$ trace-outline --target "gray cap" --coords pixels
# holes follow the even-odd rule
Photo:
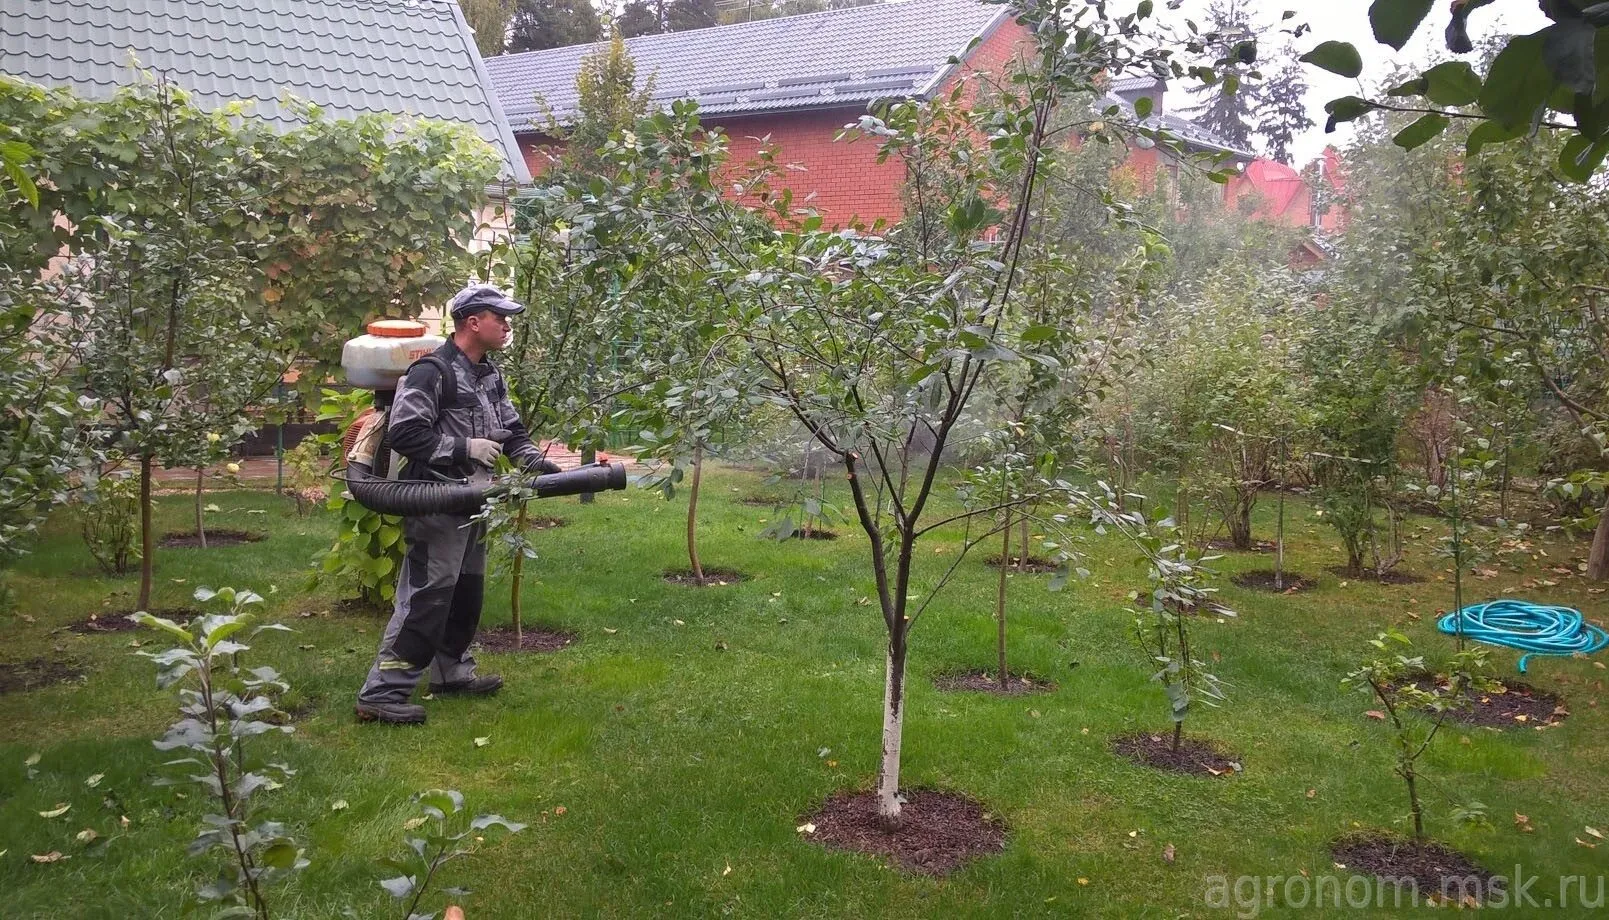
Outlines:
[[[502,315],[509,316],[521,313],[525,310],[525,306],[509,299],[498,288],[488,285],[473,285],[464,289],[452,298],[448,305],[450,314],[455,318],[463,318],[481,311],[490,310]]]

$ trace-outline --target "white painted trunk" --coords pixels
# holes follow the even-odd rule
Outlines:
[[[888,647],[883,715],[882,754],[878,785],[879,816],[886,825],[897,825],[900,819],[901,805],[898,797],[899,787],[903,718],[903,685],[904,653],[896,654],[892,640]]]

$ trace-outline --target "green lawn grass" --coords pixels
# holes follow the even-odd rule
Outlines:
[[[684,493],[672,503],[640,491],[543,504],[570,526],[543,533],[527,594],[527,621],[576,631],[580,641],[557,654],[482,656],[509,684],[492,700],[431,700],[424,728],[356,725],[350,708],[384,618],[344,609],[331,594],[302,592],[309,561],[334,530],[323,513],[298,520],[290,500],[262,492],[218,493],[212,525],[260,531],[269,538],[252,546],[159,551],[156,607],[184,606],[196,585],[250,587],[268,596],[268,615],[296,631],[261,635],[250,655],[278,667],[315,709],[290,738],[270,741],[300,773],[266,805],[305,842],[313,865],[277,894],[280,917],[396,916],[374,860],[399,851],[412,793],[432,786],[462,789],[471,807],[532,825],[449,867],[442,884],[470,887],[469,917],[759,917],[1234,916],[1205,902],[1209,877],[1337,875],[1326,842],[1357,827],[1401,828],[1407,807],[1373,703],[1338,686],[1372,635],[1387,624],[1404,628],[1433,659],[1451,648],[1432,623],[1452,592],[1425,536],[1406,564],[1430,580],[1411,587],[1348,583],[1324,570],[1340,556],[1334,535],[1294,502],[1290,565],[1322,582],[1305,595],[1270,597],[1219,584],[1238,617],[1200,620],[1196,643],[1231,689],[1227,707],[1201,710],[1187,727],[1241,754],[1244,774],[1215,779],[1165,775],[1113,757],[1109,739],[1128,730],[1168,730],[1166,702],[1131,639],[1125,594],[1145,581],[1132,551],[1114,538],[1091,538],[1092,579],[1049,594],[1046,575],[1011,579],[1013,666],[1058,684],[1053,694],[1009,699],[939,693],[928,678],[946,671],[992,667],[994,571],[971,558],[914,632],[903,782],[976,796],[1010,828],[1006,851],[943,879],[907,876],[867,857],[818,848],[795,828],[833,790],[869,788],[878,760],[883,629],[874,604],[864,536],[842,524],[838,541],[760,541],[770,511],[737,501],[765,488],[754,474],[721,470],[708,475],[701,534],[705,564],[741,568],[752,580],[705,591],[663,583],[661,572],[683,564]],[[102,577],[64,514],[7,577],[19,596],[18,615],[0,618],[1,661],[65,658],[86,672],[84,681],[0,698],[0,917],[179,917],[188,893],[214,866],[184,857],[203,803],[148,784],[166,756],[151,748],[175,708],[130,642],[157,643],[155,632],[78,636],[61,626],[131,604],[135,579]],[[1602,671],[1592,661],[1548,659],[1534,662],[1530,682],[1566,695],[1573,716],[1548,731],[1454,728],[1427,755],[1432,834],[1495,872],[1539,875],[1533,895],[1553,896],[1560,875],[1609,875],[1609,849],[1583,828],[1609,829],[1609,741]],[[1605,605],[1580,579],[1547,571],[1582,554],[1580,544],[1541,543],[1548,557],[1469,586],[1469,599],[1515,595],[1575,605],[1601,621]],[[959,549],[958,531],[923,547],[922,578],[935,579]],[[1458,826],[1447,815],[1452,802],[1485,802],[1492,828]],[[183,495],[161,499],[161,529],[184,529],[192,509]],[[484,622],[508,621],[506,582],[493,582]],[[1216,565],[1226,573],[1269,564],[1269,556],[1232,554]],[[42,866],[29,858],[52,850],[71,858]],[[103,839],[87,848],[73,836],[88,827]],[[39,816],[61,802],[72,808],[54,820]],[[1529,815],[1532,834],[1517,829],[1513,813]],[[1494,656],[1511,675],[1514,654]],[[24,760],[42,754],[30,781]],[[1520,589],[1539,577],[1559,584]]]

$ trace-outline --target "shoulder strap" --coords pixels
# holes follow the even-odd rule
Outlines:
[[[456,375],[448,362],[438,355],[434,354],[428,354],[419,358],[410,366],[409,371],[421,364],[430,364],[437,369],[441,382],[441,393],[440,404],[445,407],[449,407],[456,403],[457,397],[457,382]]]

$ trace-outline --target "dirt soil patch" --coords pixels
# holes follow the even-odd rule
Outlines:
[[[1486,891],[1492,875],[1462,855],[1437,843],[1412,841],[1380,833],[1362,833],[1341,838],[1331,845],[1333,859],[1348,872],[1400,879],[1414,878],[1421,899],[1433,895],[1439,899],[1444,896],[1444,890],[1456,897],[1471,876],[1480,880],[1479,891]]]
[[[703,570],[704,574],[704,582],[701,586],[690,569],[676,569],[665,572],[663,578],[668,583],[693,587],[720,587],[733,585],[749,580],[752,576],[735,570],[705,566]]]
[[[540,627],[528,626],[522,630],[521,641],[516,645],[513,626],[502,626],[483,630],[478,633],[476,644],[482,650],[495,653],[510,652],[529,652],[542,653],[553,652],[566,648],[575,642],[578,637],[575,633],[562,630],[551,630]]]
[[[1328,571],[1344,579],[1356,581],[1365,581],[1385,585],[1407,585],[1423,583],[1425,579],[1421,576],[1410,572],[1395,569],[1389,570],[1383,574],[1366,570],[1360,574],[1349,571],[1345,566],[1330,566]]]
[[[837,532],[831,530],[819,528],[814,528],[807,533],[802,530],[796,530],[790,535],[789,539],[794,539],[828,541],[838,540],[839,536]]]
[[[37,657],[25,661],[0,663],[0,695],[15,692],[24,692],[83,678],[83,672],[66,662]]]
[[[1271,541],[1254,540],[1250,547],[1243,549],[1235,547],[1231,541],[1226,539],[1215,539],[1208,542],[1207,547],[1212,550],[1238,552],[1272,553],[1277,549],[1276,544]]]
[[[264,535],[237,530],[222,529],[206,531],[207,548],[245,544],[259,542],[265,539]],[[163,535],[158,545],[164,548],[200,548],[200,538],[193,532],[174,532]]]
[[[1171,733],[1164,735],[1142,733],[1122,736],[1113,740],[1112,749],[1116,754],[1139,764],[1163,770],[1193,775],[1220,776],[1240,771],[1238,758],[1220,753],[1211,743],[1187,737],[1183,739],[1178,751],[1173,751]]]
[[[1561,721],[1569,715],[1562,698],[1556,694],[1519,682],[1505,682],[1500,692],[1482,692],[1469,694],[1467,705],[1451,710],[1447,715],[1451,720],[1466,724],[1504,728],[1547,725]],[[1446,684],[1444,679],[1421,676],[1413,682],[1422,689],[1429,691]]]
[[[1049,692],[1057,689],[1053,682],[1041,680],[1025,675],[1008,675],[1006,688],[1002,689],[999,682],[994,675],[983,671],[972,671],[959,674],[942,675],[934,679],[934,686],[943,691],[985,692],[1001,696],[1017,696],[1034,693]]]
[[[556,517],[528,517],[526,522],[525,529],[539,531],[551,530],[568,526],[569,520]]]
[[[1008,564],[1008,568],[1012,571],[1021,571],[1032,574],[1039,574],[1055,572],[1060,569],[1060,564],[1055,562],[1030,555],[1025,562],[1018,556],[1010,556]],[[997,568],[1001,566],[1001,555],[997,553],[987,557],[984,561],[986,565]]]
[[[750,495],[739,500],[740,504],[755,507],[775,507],[783,504],[783,499],[768,496],[756,495]]]
[[[825,846],[878,856],[909,872],[933,876],[949,874],[974,858],[1003,851],[1006,836],[1004,827],[983,805],[966,796],[933,790],[919,789],[906,792],[898,830],[885,831],[879,819],[875,792],[839,792],[830,797],[817,812],[799,821],[807,830],[800,835]]]
[[[127,632],[143,628],[127,618],[135,612],[132,609],[100,613],[68,625],[64,628],[72,632],[83,634],[93,634]],[[183,626],[196,616],[200,615],[200,611],[192,608],[160,608],[147,611],[154,616],[172,621]]]
[[[1253,590],[1289,594],[1293,594],[1308,590],[1317,586],[1317,582],[1297,572],[1287,571],[1283,573],[1283,588],[1277,588],[1275,584],[1275,572],[1271,569],[1260,569],[1237,573],[1231,580],[1237,586]]]

